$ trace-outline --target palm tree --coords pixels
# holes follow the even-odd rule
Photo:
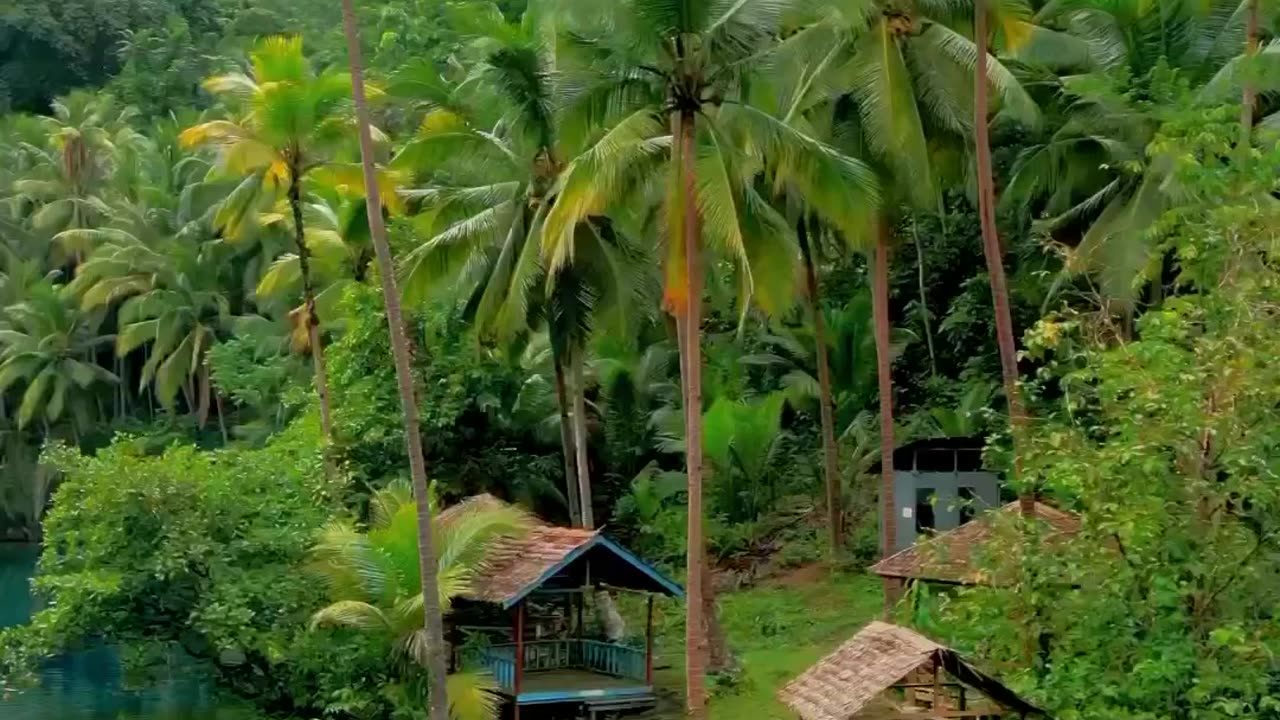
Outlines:
[[[1053,81],[1063,102],[1064,121],[1048,136],[1019,153],[1001,201],[1011,207],[1028,208],[1041,219],[1039,229],[1067,248],[1065,274],[1088,274],[1095,283],[1104,310],[1131,319],[1144,286],[1158,278],[1161,258],[1148,243],[1147,228],[1182,191],[1170,177],[1173,159],[1147,151],[1161,124],[1160,110],[1186,98],[1179,86],[1190,86],[1195,100],[1213,108],[1242,96],[1241,47],[1247,47],[1247,23],[1240,21],[1240,0],[1214,0],[1208,3],[1149,4],[1132,2],[1083,5],[1049,3],[1036,20],[1042,25],[1059,28],[1057,41],[1070,40],[1078,50],[1059,54],[1071,60]],[[1271,45],[1257,54],[1254,71],[1243,74],[1259,93],[1280,89],[1280,51]],[[1046,53],[1032,39],[1021,51],[1042,58]],[[1152,300],[1159,300],[1161,288],[1158,282],[1150,283]]]
[[[417,499],[411,511],[412,534],[416,540],[415,564],[410,562],[406,567],[418,569],[417,582],[404,585],[421,591],[417,596],[422,608],[425,652],[418,657],[428,670],[430,712],[432,720],[448,720],[450,707],[441,600],[440,570],[450,565],[441,563],[430,506],[431,502],[413,379],[410,348],[400,304],[400,295],[383,218],[383,206],[375,162],[373,135],[368,108],[359,35],[352,0],[343,0],[342,10],[357,122],[368,224],[377,259],[402,409],[413,494]],[[383,507],[383,517],[394,523],[394,515],[389,507]],[[295,222],[300,223],[300,213],[295,209]]]
[[[219,149],[219,163],[211,172],[211,180],[229,176],[240,181],[218,210],[214,221],[223,235],[236,241],[251,233],[263,206],[272,207],[283,195],[289,208],[305,308],[300,324],[305,327],[313,360],[323,433],[331,441],[333,433],[332,414],[311,262],[304,221],[305,186],[313,173],[333,162],[335,151],[347,143],[351,127],[351,76],[330,70],[315,75],[303,53],[302,40],[296,37],[272,37],[259,42],[250,53],[252,76],[237,72],[206,79],[204,87],[241,114],[231,120],[215,120],[190,127],[180,135],[184,146],[212,145]]]
[[[574,30],[561,41],[567,57],[561,69],[571,86],[564,121],[575,133],[595,139],[567,165],[557,184],[558,196],[543,229],[543,248],[553,272],[570,262],[574,229],[587,217],[618,211],[625,196],[644,205],[665,184],[658,222],[667,235],[664,306],[675,318],[681,365],[688,499],[687,705],[695,718],[704,715],[708,622],[715,615],[705,565],[702,498],[703,472],[701,351],[703,264],[701,246],[704,238],[732,259],[742,291],[744,316],[752,302],[775,312],[790,303],[796,245],[787,241],[791,228],[754,187],[755,168],[769,167],[771,173],[799,186],[819,209],[838,216],[849,187],[864,189],[870,184],[864,169],[769,114],[740,101],[741,80],[769,51],[789,3],[763,0],[632,0],[606,9],[596,6],[576,8],[565,19]]]
[[[205,426],[216,395],[212,387],[207,352],[224,337],[231,323],[230,300],[226,294],[227,279],[222,271],[228,261],[223,245],[168,238],[149,244],[127,229],[75,230],[80,235],[94,240],[99,247],[79,268],[76,279],[67,287],[68,294],[79,299],[82,311],[96,311],[118,306],[117,320],[120,329],[115,342],[118,357],[123,358],[144,345],[149,347],[139,380],[142,386],[155,382],[158,400],[170,408],[181,391],[201,427]]]
[[[585,222],[573,232],[572,261],[549,273],[542,262],[539,239],[547,213],[556,201],[554,184],[565,155],[574,151],[561,136],[556,110],[562,94],[555,81],[553,52],[535,15],[518,24],[509,24],[495,6],[481,5],[455,14],[474,39],[475,65],[457,88],[447,88],[417,67],[402,74],[399,84],[416,88],[429,87],[436,105],[396,161],[406,165],[432,168],[431,184],[411,193],[434,218],[435,236],[406,257],[408,294],[420,298],[443,280],[469,294],[468,308],[483,337],[502,339],[529,329],[535,318],[545,321],[551,341],[571,515],[585,527],[594,527],[588,447],[585,376],[587,347],[597,320],[618,326],[627,322],[638,289],[636,253],[614,224],[595,220]]]
[[[99,348],[112,340],[112,336],[99,334],[104,312],[81,312],[65,298],[59,286],[45,280],[28,290],[25,301],[4,308],[4,317],[0,324],[0,393],[21,382],[24,386],[17,416],[20,430],[38,420],[47,425],[62,420],[69,411],[72,416],[70,426],[73,438],[78,439],[80,430],[88,426],[96,407],[94,389],[104,384],[116,383],[120,378],[95,363],[95,356]]]
[[[142,137],[128,125],[135,112],[119,106],[108,96],[79,91],[52,103],[53,114],[40,120],[47,138],[44,147],[25,146],[29,161],[35,162],[13,185],[13,200],[34,230],[52,236],[70,229],[92,228],[109,220],[113,214],[110,193],[111,178],[117,166],[117,153],[127,146],[142,143]],[[52,265],[77,264],[93,249],[72,233],[53,242]]]
[[[984,0],[975,0],[975,14],[974,29],[977,48],[974,78],[975,141],[979,215],[984,253],[993,300],[1003,383],[1013,432],[1014,448],[1014,473],[1019,482],[1023,481],[1020,451],[1028,419],[1026,415],[1019,386],[1016,351],[1002,249],[995,220],[995,192],[989,133],[988,22],[988,12]],[[1035,490],[1024,487],[1019,497],[1022,513],[1029,518],[1034,514]]]
[[[426,502],[414,502],[415,492],[408,486],[397,482],[370,498],[370,527],[363,532],[347,522],[337,521],[326,527],[314,549],[312,568],[328,585],[331,603],[312,615],[311,627],[334,626],[354,629],[382,638],[397,669],[412,678],[415,666],[427,667],[432,717],[446,720],[495,719],[498,708],[490,689],[479,675],[445,676],[445,668],[436,666],[443,640],[422,629],[422,610],[429,603],[447,609],[452,599],[467,593],[475,579],[483,573],[485,552],[495,540],[527,530],[530,518],[515,507],[497,504],[467,503],[442,518],[429,491]],[[434,582],[422,582],[419,555],[421,529],[420,508],[429,515],[430,543],[440,553]],[[458,706],[476,706],[475,699],[484,699],[479,713],[457,713]]]
[[[874,165],[886,195],[874,227],[874,242],[865,243],[865,232],[846,232],[846,239],[866,249],[870,257],[880,405],[882,538],[884,553],[891,552],[896,523],[893,492],[893,452],[895,447],[891,366],[893,353],[889,309],[888,277],[893,241],[894,205],[900,203],[926,211],[941,209],[940,170],[931,147],[967,145],[975,99],[958,81],[976,71],[980,53],[975,44],[952,26],[963,27],[964,19],[952,6],[940,5],[907,7],[893,2],[874,2],[849,12],[833,11],[786,39],[785,50],[801,67],[793,96],[813,122],[831,123],[830,136],[841,139],[840,147]],[[983,75],[998,91],[1006,111],[1017,119],[1034,120],[1035,106],[1004,65],[994,62],[983,65]]]

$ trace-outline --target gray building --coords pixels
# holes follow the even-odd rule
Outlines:
[[[894,455],[895,472],[894,483],[895,512],[897,527],[893,545],[894,553],[914,544],[920,535],[947,531],[960,526],[984,512],[1000,506],[1000,480],[997,474],[982,468],[982,450],[985,442],[980,438],[943,438],[913,442],[897,449]]]

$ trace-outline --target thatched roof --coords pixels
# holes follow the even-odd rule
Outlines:
[[[918,543],[876,563],[869,570],[883,577],[921,580],[970,585],[982,584],[981,569],[974,566],[973,549],[983,547],[992,537],[1000,513],[1006,517],[1020,513],[1019,502],[1013,502],[961,526]],[[1080,516],[1059,510],[1038,501],[1035,505],[1035,517],[1048,524],[1050,536],[1074,535],[1080,531]]]
[[[472,581],[470,591],[462,596],[466,599],[511,607],[533,591],[551,585],[574,587],[586,583],[601,582],[617,587],[681,597],[683,591],[679,586],[632,553],[606,537],[598,530],[558,527],[533,517],[533,526],[525,533],[495,540],[483,559],[484,573]],[[509,507],[507,503],[491,495],[485,494],[468,498],[442,511],[436,519],[444,525],[463,512],[490,507]]]
[[[849,720],[865,710],[877,707],[882,695],[922,666],[942,668],[957,680],[978,691],[1000,706],[1012,711],[1039,714],[1038,710],[991,677],[976,670],[954,651],[908,629],[881,622],[873,622],[835,651],[779,690],[779,699],[804,720]]]

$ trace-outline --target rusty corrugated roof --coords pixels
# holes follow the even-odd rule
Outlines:
[[[576,551],[595,540],[600,531],[539,525],[534,527],[525,535],[497,540],[486,555],[484,571],[471,584],[471,591],[463,596],[468,599],[503,604],[522,595],[524,591],[569,558]]]
[[[870,568],[871,572],[884,577],[913,579],[974,585],[984,583],[980,569],[974,566],[973,551],[986,543],[995,531],[997,514],[1017,514],[1020,510],[1019,502],[1013,502],[957,528],[916,544],[880,561]],[[1049,525],[1051,535],[1071,535],[1079,532],[1081,525],[1079,515],[1059,510],[1038,501],[1035,505],[1035,516]]]

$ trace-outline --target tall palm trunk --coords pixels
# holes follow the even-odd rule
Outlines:
[[[700,720],[706,716],[705,674],[708,662],[708,646],[704,615],[705,569],[705,541],[703,527],[703,469],[700,336],[701,274],[694,160],[696,156],[696,135],[695,116],[693,110],[682,110],[676,118],[679,138],[679,169],[684,216],[681,230],[685,255],[686,297],[683,307],[676,307],[680,342],[684,416],[686,432],[686,461],[688,508],[687,541],[686,658],[686,706],[689,717]]]
[[[348,48],[358,126],[368,219],[382,287],[403,414],[403,420],[413,488],[417,503],[419,569],[421,578],[429,683],[430,720],[449,720],[449,703],[447,695],[447,664],[438,578],[438,560],[434,548],[430,497],[412,374],[410,349],[400,304],[400,297],[382,214],[382,205],[374,167],[374,151],[364,84],[360,45],[352,0],[342,0],[343,22]]]
[[[887,557],[894,552],[896,533],[896,502],[894,488],[894,469],[893,458],[895,447],[892,368],[889,308],[889,255],[891,240],[891,229],[887,215],[882,214],[878,222],[877,245],[874,252],[872,293],[880,409],[880,425],[882,533],[882,556]]]
[[[975,70],[975,138],[977,162],[979,212],[983,245],[993,300],[1003,383],[1009,409],[1014,445],[1014,475],[1023,483],[1021,453],[1027,420],[1018,382],[1018,372],[1012,321],[1002,251],[995,220],[995,195],[988,122],[989,99],[987,36],[987,14],[984,0],[975,0],[975,37],[979,46]],[[1028,517],[1034,514],[1035,489],[1023,484],[1019,497],[1021,513]]]
[[[310,264],[310,252],[305,243],[305,229],[302,212],[301,191],[301,172],[298,159],[298,154],[295,150],[291,167],[288,197],[294,221],[294,237],[297,248],[300,272],[303,284],[304,308],[307,331],[313,361],[315,380],[319,402],[322,431],[326,441],[333,441],[333,432],[330,397],[321,335],[316,307],[314,284]]]
[[[573,429],[577,478],[582,526],[591,529],[595,527],[592,503],[592,496],[588,458],[588,443],[585,403],[584,366],[584,349],[576,348],[571,352],[573,395]]]
[[[565,474],[566,492],[572,524],[579,524],[581,517],[581,504],[575,467],[576,453],[573,437],[574,433],[570,417],[570,403],[567,390],[564,365],[558,352],[553,351],[553,358],[557,404],[560,420],[560,431]]]
[[[1241,116],[1242,137],[1241,146],[1247,149],[1250,144],[1257,96],[1256,86],[1253,80],[1253,74],[1257,70],[1250,64],[1259,51],[1260,37],[1260,0],[1249,0],[1247,9],[1246,32],[1246,63]]]
[[[823,461],[831,552],[833,561],[837,558],[843,543],[843,510],[838,462],[832,390],[826,340],[825,322],[819,301],[819,287],[813,252],[809,241],[807,224],[803,216],[797,223],[797,234],[804,264],[808,304],[814,327],[819,389],[820,415],[823,449]]]
[[[917,263],[917,286],[921,319],[930,361],[931,376],[936,378],[938,374],[936,354],[926,284],[926,273],[924,261],[924,250],[919,235],[918,218],[913,215],[912,222],[912,233]]]

